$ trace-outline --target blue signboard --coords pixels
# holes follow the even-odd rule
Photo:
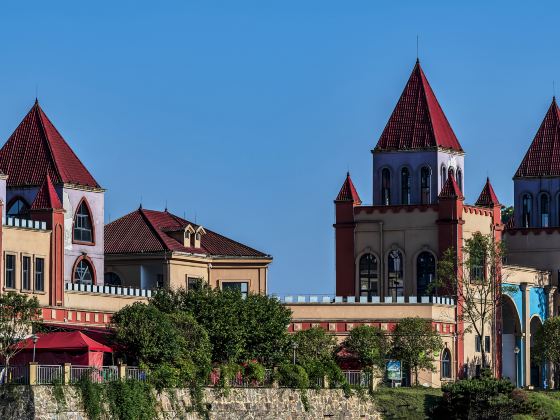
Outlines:
[[[386,362],[386,366],[387,378],[390,380],[395,381],[399,381],[402,379],[401,362],[402,361],[394,360],[390,360]]]

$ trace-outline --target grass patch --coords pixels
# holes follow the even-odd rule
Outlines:
[[[440,401],[442,394],[441,389],[419,387],[405,388],[393,388],[381,387],[373,393],[372,398],[377,408],[382,415],[384,419],[431,419],[433,410],[437,407]]]

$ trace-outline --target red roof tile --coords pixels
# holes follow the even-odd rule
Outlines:
[[[457,198],[464,199],[463,195],[451,171],[450,171],[446,181],[439,195],[439,198]]]
[[[344,183],[341,188],[339,193],[335,201],[350,201],[357,205],[359,205],[362,203],[360,198],[351,179],[349,171],[347,175]]]
[[[8,175],[7,186],[41,186],[47,176],[50,175],[54,184],[65,183],[98,188],[98,184],[69,146],[45,114],[36,100],[34,105],[0,151],[0,169],[3,173]]]
[[[535,177],[560,176],[560,112],[554,96],[552,102],[538,130],[514,177]]]
[[[485,186],[481,192],[479,197],[475,204],[477,206],[492,207],[496,205],[500,205],[499,201],[489,180],[489,178],[487,178]]]
[[[463,150],[450,125],[418,61],[417,62],[398,102],[374,150],[404,150],[434,148],[438,147],[462,152]]]
[[[47,176],[36,197],[31,206],[31,210],[58,209],[62,209],[63,207],[51,181],[50,176]]]
[[[148,210],[140,208],[110,223],[105,226],[105,254],[129,254],[171,251],[204,254],[212,256],[270,257],[268,255],[214,232],[205,228],[206,234],[201,235],[201,248],[184,247],[183,243],[172,237],[168,233],[181,230],[190,224],[196,231],[197,225],[165,211]]]

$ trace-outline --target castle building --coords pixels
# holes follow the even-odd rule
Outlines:
[[[157,287],[187,287],[200,278],[215,286],[238,289],[243,293],[266,293],[268,267],[273,257],[169,213],[140,209],[104,226],[104,190],[93,177],[43,111],[37,100],[33,106],[0,150],[0,205],[2,216],[0,249],[2,254],[1,292],[14,291],[36,296],[41,304],[43,322],[64,327],[105,327],[110,321],[112,313],[136,301],[146,301]]]

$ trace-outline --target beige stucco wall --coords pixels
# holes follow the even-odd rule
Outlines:
[[[463,213],[463,218],[464,222],[463,227],[463,237],[465,240],[471,238],[475,232],[479,232],[484,235],[492,234],[492,220],[491,216],[484,214],[477,213],[468,211],[468,207],[465,207]]]
[[[422,212],[418,207],[407,211],[405,206],[394,212],[392,209],[385,209],[378,207],[365,207],[373,211],[362,210],[355,215],[356,226],[355,233],[355,263],[357,264],[361,256],[367,253],[372,253],[377,257],[380,276],[382,280],[380,296],[385,296],[388,290],[387,261],[389,252],[394,249],[398,249],[402,252],[404,260],[404,296],[416,296],[416,258],[421,251],[429,251],[438,256],[438,228],[436,222],[438,218],[438,211],[430,207]],[[358,293],[358,277],[355,278],[356,293]]]
[[[7,254],[12,254],[16,256],[15,285],[15,290],[24,293],[28,293],[37,297],[41,305],[49,305],[50,265],[50,252],[51,230],[39,230],[6,226],[2,226],[2,236],[3,258]],[[31,257],[32,264],[31,277],[31,287],[34,289],[35,257],[39,257],[44,259],[44,291],[22,291],[21,287],[22,269],[22,256],[27,256]],[[3,268],[1,275],[2,277],[2,284],[5,284],[4,280],[5,273]],[[3,263],[2,268],[6,267]]]
[[[112,295],[109,295],[97,293],[93,293],[69,291],[65,291],[64,298],[64,307],[67,309],[75,309],[90,310],[106,312],[115,312],[128,305],[131,305],[135,302],[143,302],[147,303],[148,299],[144,297]]]

